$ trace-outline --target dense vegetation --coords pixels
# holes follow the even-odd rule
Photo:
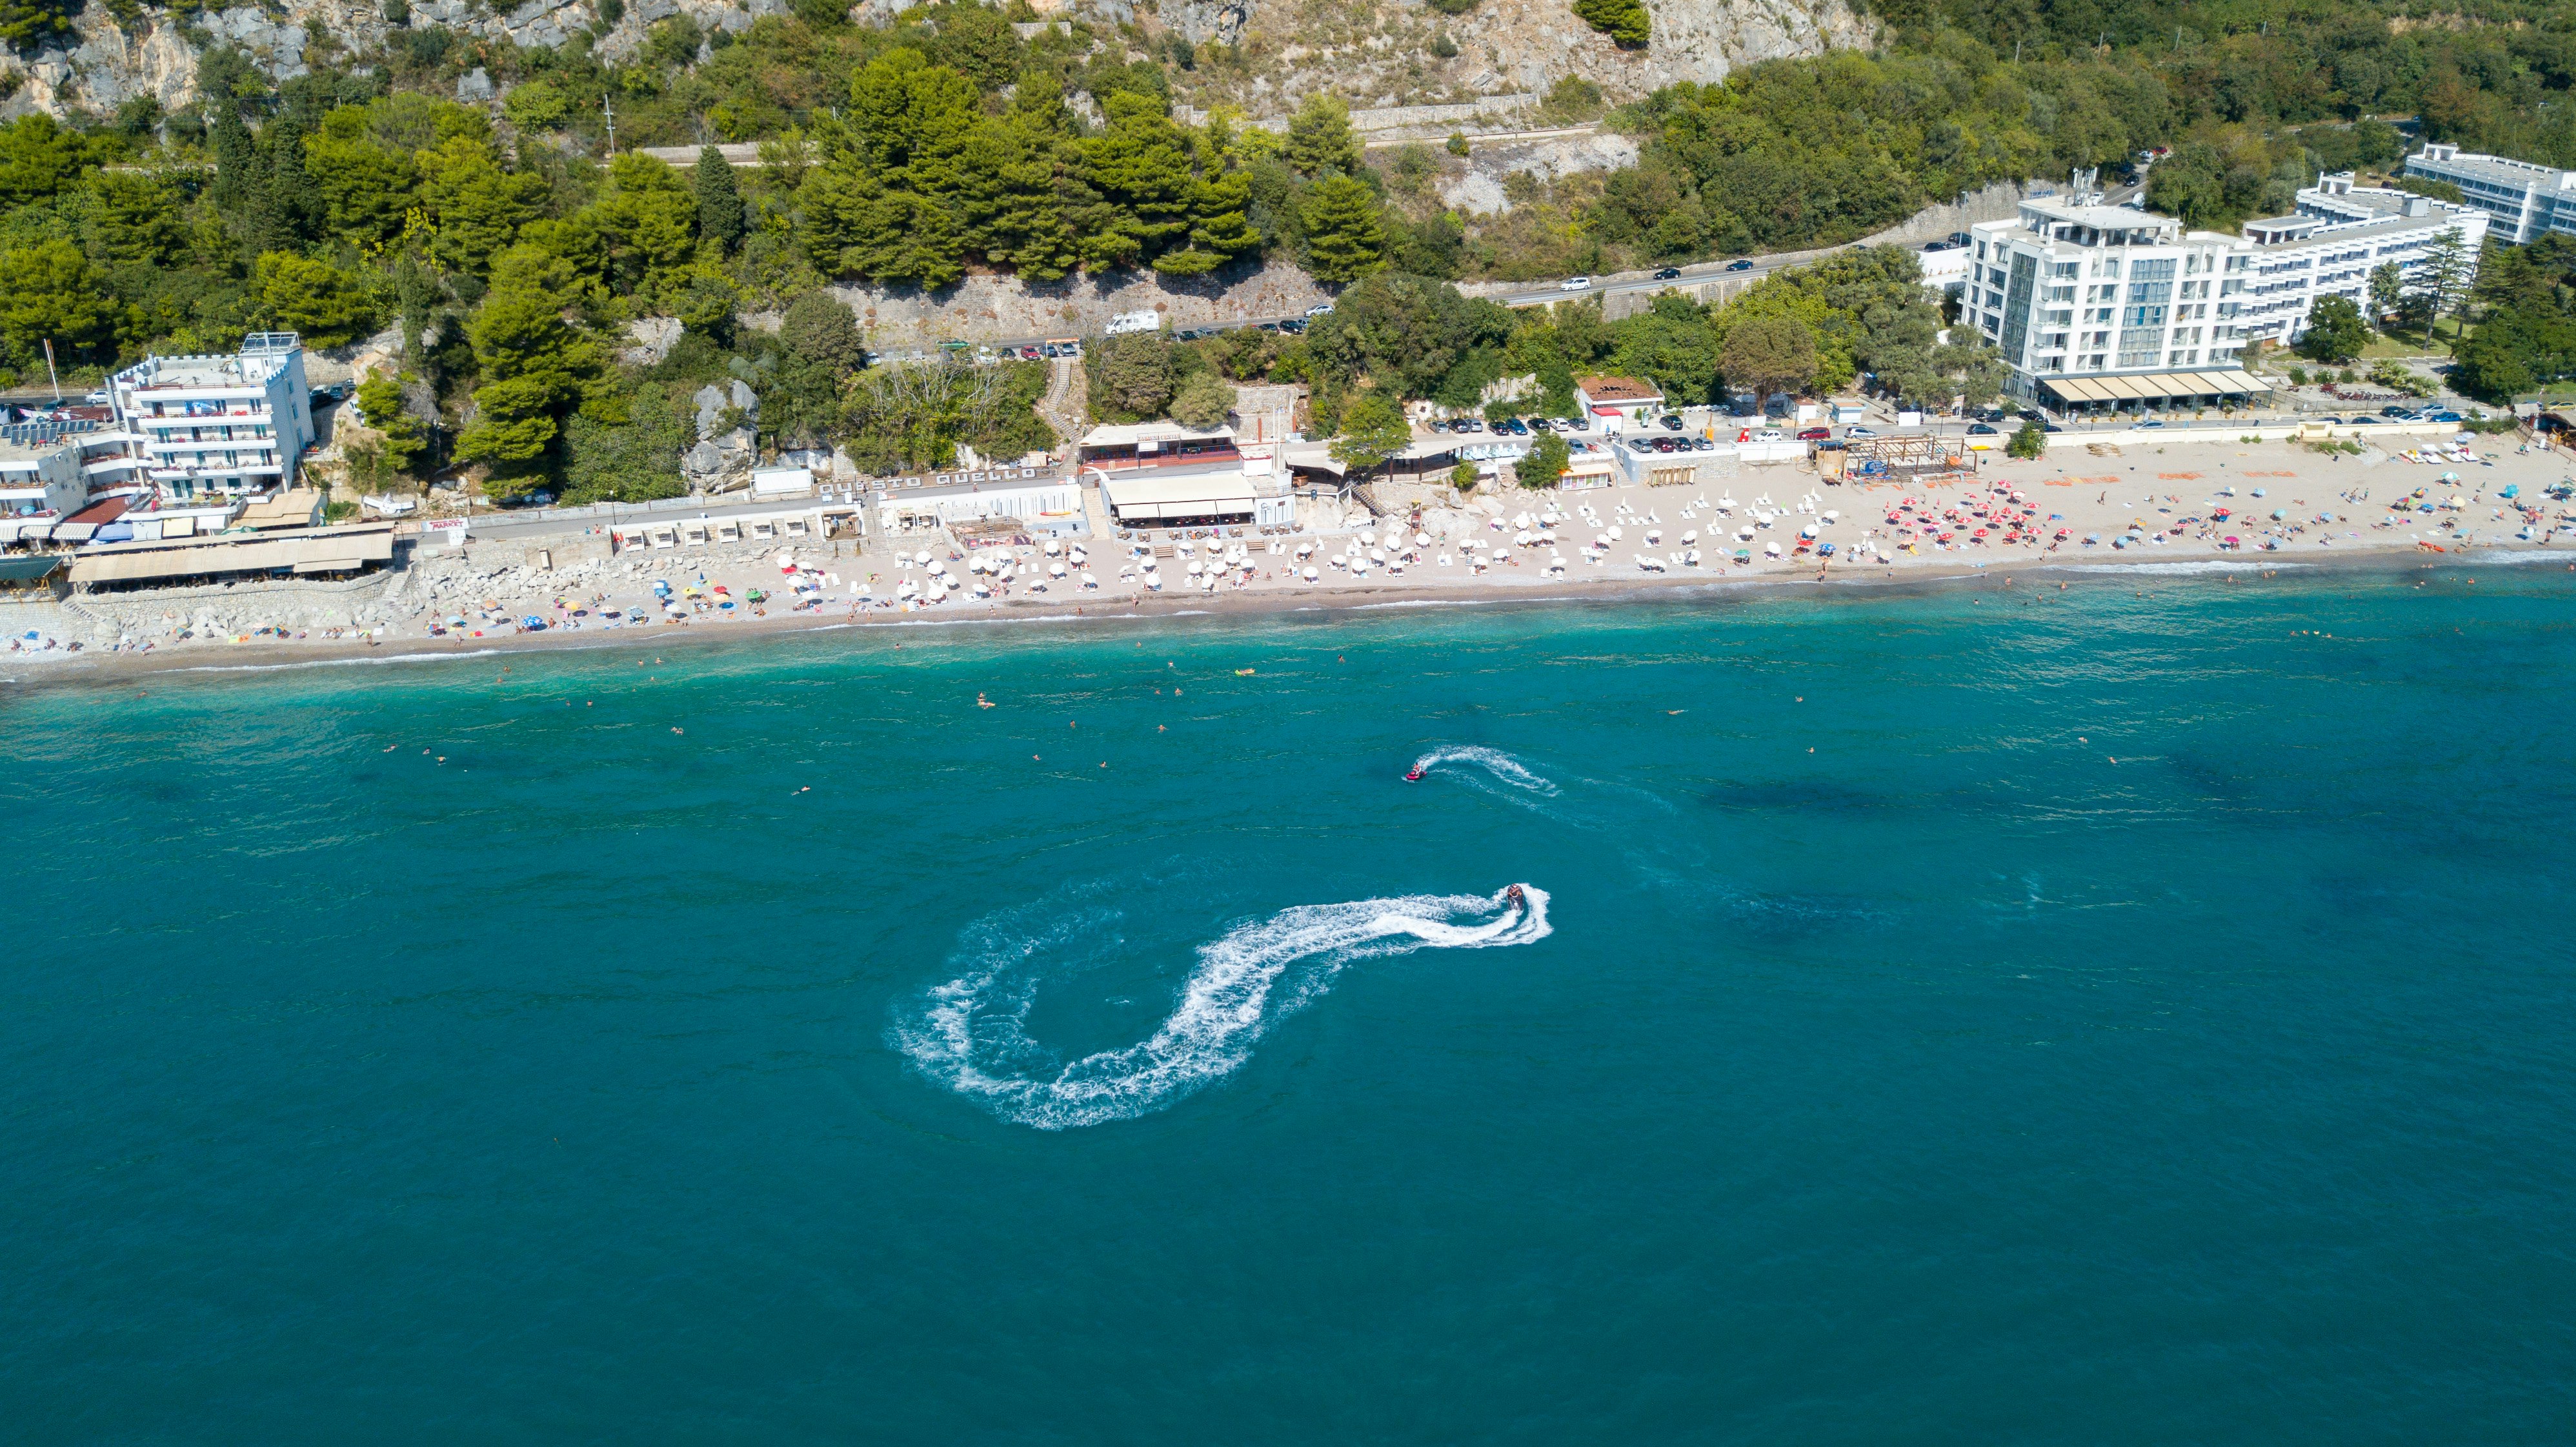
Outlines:
[[[2152,202],[2206,226],[2278,209],[2315,170],[2393,163],[2401,138],[2370,115],[2418,113],[2428,137],[2576,164],[2576,4],[2506,0],[2468,16],[2404,4],[2263,0],[1873,0],[1885,48],[1741,68],[1719,85],[1671,87],[1609,116],[1641,146],[1632,168],[1506,180],[1507,211],[1469,216],[1442,199],[1464,165],[1457,146],[1361,151],[1339,99],[1311,95],[1281,133],[1221,112],[1193,125],[1174,114],[1175,79],[1222,47],[1162,45],[1152,25],[1013,27],[1011,14],[964,0],[913,8],[887,29],[855,25],[832,0],[803,0],[737,34],[664,19],[637,55],[609,61],[586,34],[544,51],[412,25],[372,55],[320,39],[309,74],[275,85],[237,51],[202,54],[199,104],[169,115],[147,100],[59,125],[34,115],[0,129],[0,374],[38,369],[47,340],[73,382],[144,351],[229,349],[246,329],[287,327],[326,347],[400,328],[409,371],[373,396],[360,470],[387,481],[471,463],[498,489],[641,497],[678,488],[675,448],[695,440],[690,394],[709,381],[742,380],[758,392],[763,444],[842,443],[871,466],[935,466],[964,444],[1006,454],[1045,440],[1028,407],[1044,380],[1035,367],[872,369],[834,282],[940,288],[981,267],[1043,280],[1146,268],[1180,283],[1279,258],[1350,289],[1334,319],[1303,339],[1251,332],[1181,348],[1093,393],[1106,417],[1162,408],[1207,417],[1225,377],[1309,382],[1327,423],[1368,394],[1472,406],[1501,378],[1534,373],[1553,404],[1581,369],[1635,370],[1684,398],[1751,378],[1833,385],[1864,371],[1909,396],[1983,388],[1989,363],[1933,345],[1933,320],[1884,260],[1844,260],[1712,312],[1672,298],[1618,323],[1582,306],[1522,317],[1459,296],[1444,280],[1531,277],[1851,240],[1980,185],[2118,163],[2147,145],[2175,147],[2150,176]],[[2464,347],[2464,371],[2491,384],[2563,376],[2566,276],[2546,265],[2476,299],[2493,339]],[[602,158],[611,104],[621,146],[757,140],[759,168]],[[0,0],[0,36],[25,48],[68,33],[58,0]],[[660,361],[630,353],[629,323],[668,317],[686,329]],[[1548,120],[1596,115],[1599,91],[1569,78],[1547,98]],[[497,106],[457,105],[455,78],[479,66],[502,88]],[[1615,32],[1630,6],[1587,11]]]

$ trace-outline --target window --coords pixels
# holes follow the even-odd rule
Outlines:
[[[2160,332],[2148,331],[2140,333],[2123,333],[2118,354],[2120,367],[2154,365],[2163,348],[2163,337]]]

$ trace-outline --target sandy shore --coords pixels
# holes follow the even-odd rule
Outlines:
[[[836,581],[823,607],[713,610],[716,582],[741,601],[752,587],[783,594],[773,551],[744,556],[643,559],[511,598],[498,613],[524,609],[581,625],[522,634],[483,624],[431,638],[425,621],[387,627],[382,638],[194,640],[150,650],[0,655],[0,680],[23,683],[128,677],[145,672],[262,670],[354,660],[422,660],[510,651],[650,646],[854,628],[997,622],[1130,620],[1317,609],[1329,611],[1736,593],[1833,585],[1943,584],[2052,571],[2064,581],[2186,566],[2249,573],[2327,565],[2527,561],[2521,554],[2563,552],[2576,568],[2576,504],[2549,503],[2540,494],[2576,468],[2563,454],[2507,448],[2465,465],[2323,455],[2286,444],[2188,444],[2020,463],[1995,455],[1977,482],[1939,487],[1826,485],[1804,469],[1751,470],[1725,487],[1637,488],[1505,496],[1503,522],[1552,500],[1570,516],[1556,552],[1568,561],[1561,579],[1542,574],[1550,549],[1513,547],[1511,527],[1471,530],[1513,563],[1470,572],[1458,516],[1401,578],[1374,572],[1366,582],[1329,569],[1312,585],[1296,576],[1295,560],[1251,543],[1256,576],[1250,585],[1153,593],[1113,577],[1127,550],[1113,538],[1089,544],[1098,591],[1053,581],[1052,590],[908,609],[851,599],[847,586],[868,580],[880,601],[906,576],[886,552],[826,561],[801,548],[798,556]],[[2034,514],[2038,543],[1972,542],[1962,526],[1948,548],[1889,526],[1925,514],[2003,503],[2018,491]],[[603,610],[651,615],[653,577],[699,587],[708,609],[680,622],[603,626]],[[1837,560],[1761,558],[1767,543],[1789,552],[1806,525],[1837,546]],[[1673,555],[1692,531],[1704,566],[1641,571],[1634,554]],[[2498,498],[2507,485],[2544,510],[2532,542],[2516,538],[2527,519]],[[2461,508],[2397,513],[2388,504],[2422,489],[2437,506],[2460,497]],[[1609,525],[1625,534],[1595,565],[1578,550]],[[1355,529],[1298,536],[1324,555],[1345,550]],[[532,602],[538,594],[593,608],[587,620]],[[2147,529],[2130,548],[2108,546],[2135,521]],[[1747,542],[1735,538],[1758,511],[1772,516]],[[1739,547],[1756,554],[1750,566],[1729,560]],[[436,603],[419,609],[424,620],[448,613]]]

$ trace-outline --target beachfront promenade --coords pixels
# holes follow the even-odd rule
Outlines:
[[[1302,502],[1295,532],[1236,530],[1223,539],[1155,531],[1065,539],[1051,556],[1039,540],[968,547],[944,530],[897,538],[745,542],[612,552],[604,535],[568,547],[538,519],[513,519],[454,552],[424,551],[374,589],[346,589],[311,607],[293,585],[170,604],[149,593],[19,607],[15,642],[49,663],[80,639],[93,660],[112,645],[165,658],[225,650],[532,646],[641,631],[654,638],[858,622],[1147,614],[1167,611],[1542,597],[1693,584],[1887,580],[2068,564],[2094,569],[2180,563],[2271,567],[2399,556],[2450,561],[2562,548],[2576,562],[2576,507],[2549,495],[2576,474],[2576,458],[2510,434],[2470,439],[2468,452],[2409,461],[2403,450],[2455,441],[2449,428],[2424,435],[2344,427],[2318,446],[2176,427],[2077,440],[2031,462],[1980,452],[1976,472],[1952,483],[1828,482],[1803,462],[1743,467],[1729,480],[1687,486],[1503,492],[1378,516],[1328,497]]]

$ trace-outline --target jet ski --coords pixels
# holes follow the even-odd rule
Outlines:
[[[1424,776],[1424,770],[1418,766],[1408,771],[1403,777],[1406,782],[1420,782]]]

